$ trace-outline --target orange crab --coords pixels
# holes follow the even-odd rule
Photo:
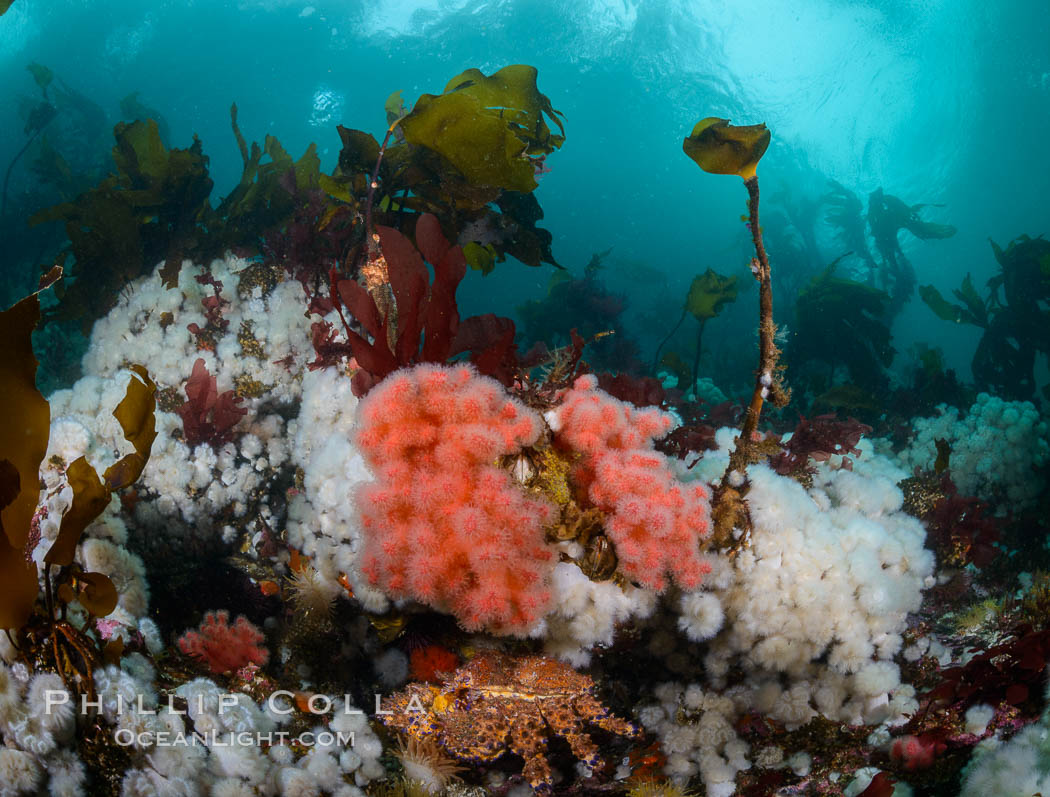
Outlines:
[[[435,739],[455,758],[472,763],[490,762],[511,751],[526,760],[523,775],[535,791],[548,792],[554,781],[546,753],[548,736],[552,733],[565,739],[575,756],[595,771],[605,766],[597,747],[585,730],[587,724],[636,740],[642,733],[629,722],[612,715],[595,697],[593,680],[554,658],[533,655],[516,658],[498,651],[482,651],[440,685],[414,683],[383,701],[380,719],[389,727],[419,740]]]

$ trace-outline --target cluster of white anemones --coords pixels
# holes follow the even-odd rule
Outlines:
[[[0,736],[6,743],[0,747],[0,794],[47,794],[51,797],[78,797],[83,794],[87,771],[74,750],[75,706],[60,677],[53,673],[31,673],[23,663],[7,664],[0,660]]]
[[[342,697],[325,697],[324,706],[332,711],[332,719],[318,722],[308,736],[294,737],[286,728],[290,706],[278,695],[258,704],[243,693],[227,691],[203,677],[180,685],[173,695],[185,701],[185,711],[173,710],[173,702],[159,700],[153,667],[146,658],[134,653],[122,659],[120,666],[109,665],[96,672],[95,683],[101,713],[132,759],[121,783],[124,797],[152,797],[158,794],[208,795],[215,797],[281,796],[330,794],[339,797],[362,797],[361,786],[386,775],[380,760],[383,745],[368,724],[366,715]],[[292,738],[308,739],[306,755],[296,754]],[[272,743],[282,733],[287,734],[288,743]]]
[[[218,534],[233,535],[230,519],[243,520],[249,511],[268,517],[265,497],[259,502],[249,498],[264,495],[268,477],[291,461],[284,414],[300,400],[299,376],[313,357],[309,317],[305,317],[303,291],[298,282],[252,279],[252,263],[232,256],[212,263],[209,273],[223,284],[221,297],[230,303],[221,312],[227,328],[208,330],[211,349],[199,347],[199,339],[188,327],[209,328],[201,300],[213,296],[213,287],[196,282],[205,269],[186,262],[182,268],[177,288],[165,288],[158,271],[134,282],[122,293],[114,310],[96,322],[82,365],[84,376],[69,389],[57,391],[49,397],[53,419],[52,446],[63,451],[86,453],[103,469],[128,447],[111,412],[123,397],[128,363],[144,364],[158,387],[157,436],[137,489],[136,520],[152,528],[157,537],[208,538]],[[206,442],[191,446],[184,439],[182,420],[173,410],[187,399],[183,389],[199,357],[216,380],[219,393],[236,388],[248,413],[239,421],[233,441],[216,447]]]
[[[751,710],[796,729],[818,715],[849,724],[897,723],[916,706],[913,687],[902,683],[894,658],[900,651],[908,614],[920,607],[923,589],[932,585],[934,558],[923,546],[925,532],[920,522],[902,511],[903,496],[896,483],[907,475],[862,439],[851,471],[841,467],[841,456],[819,464],[809,488],[760,464],[748,469],[751,544],[734,558],[711,557],[712,570],[702,591],[684,595],[679,602],[679,628],[694,641],[707,641],[704,682],[687,685],[668,684],[656,693],[660,702],[642,711],[642,724],[661,737],[668,760],[668,774],[683,782],[699,772],[710,794],[732,794],[736,773],[750,764],[749,751],[733,730],[733,722]],[[719,446],[685,476],[714,480],[725,470],[735,430],[723,429],[716,436]],[[745,674],[744,681],[730,685],[727,676],[736,667]]]
[[[949,462],[950,474],[961,495],[977,497],[1008,509],[1021,509],[1034,505],[1046,484],[1035,469],[1050,459],[1050,429],[1031,402],[1009,401],[981,392],[972,406],[961,419],[959,409],[941,404],[936,417],[912,419],[911,426],[915,435],[908,446],[897,455],[900,465],[910,474],[915,468],[931,469],[937,457],[936,440],[945,440],[951,447]]]

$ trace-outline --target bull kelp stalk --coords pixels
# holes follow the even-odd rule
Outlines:
[[[375,192],[378,187],[378,176],[383,158],[391,137],[402,119],[398,118],[391,123],[380,146],[375,166],[369,180],[365,208],[365,234],[370,252],[373,247],[378,248],[378,240],[373,240],[372,211]]]
[[[711,117],[699,121],[683,143],[684,152],[707,172],[718,174],[734,174],[742,178],[748,191],[749,226],[756,255],[751,262],[751,269],[759,284],[759,362],[753,394],[726,470],[713,498],[712,507],[714,531],[710,539],[713,546],[724,547],[732,541],[734,528],[743,532],[737,539],[737,545],[746,545],[749,539],[750,521],[745,500],[749,487],[746,475],[746,467],[759,459],[758,425],[764,401],[768,398],[777,406],[785,406],[790,396],[782,384],[772,311],[771,269],[763,241],[759,219],[759,187],[756,168],[770,141],[770,134],[765,125],[731,126],[728,120]]]
[[[749,225],[756,254],[751,263],[751,269],[759,283],[759,366],[754,390],[743,423],[736,447],[730,457],[729,467],[723,479],[727,479],[734,470],[743,473],[747,463],[745,447],[740,440],[751,442],[756,432],[764,400],[769,397],[778,407],[783,389],[776,377],[779,351],[775,344],[775,329],[772,313],[771,271],[759,224],[759,187],[757,174],[745,180],[745,185],[748,191]]]
[[[373,298],[383,318],[388,319],[387,334],[389,344],[393,349],[397,339],[397,325],[396,306],[390,281],[388,266],[379,245],[379,236],[374,232],[372,218],[373,205],[382,161],[392,136],[405,115],[398,90],[386,102],[388,128],[379,149],[375,165],[369,180],[365,205],[364,250],[366,258],[359,271],[366,288]]]
[[[373,231],[372,218],[372,209],[375,191],[378,186],[378,175],[381,163],[391,136],[398,123],[394,122],[389,127],[381,145],[373,172],[370,176],[365,206],[365,227],[364,231],[366,260],[360,267],[359,272],[367,290],[372,296],[383,318],[388,320],[387,333],[389,346],[394,347],[397,337],[396,307],[390,282],[388,266],[380,248],[378,234]]]

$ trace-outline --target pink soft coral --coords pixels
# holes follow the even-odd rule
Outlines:
[[[259,645],[265,637],[245,616],[238,616],[232,626],[228,625],[229,615],[225,609],[213,612],[207,612],[198,631],[188,630],[176,642],[183,653],[204,661],[215,674],[236,670],[250,663],[262,666],[268,661],[268,649]]]
[[[574,481],[592,503],[607,515],[605,530],[614,544],[621,571],[629,578],[649,588],[662,591],[667,585],[666,574],[670,573],[677,585],[686,590],[696,589],[710,568],[700,557],[700,542],[710,528],[708,492],[701,484],[682,485],[674,476],[665,456],[653,449],[653,440],[666,435],[674,423],[671,416],[656,409],[639,409],[598,389],[596,377],[589,375],[578,378],[571,389],[565,392],[552,422],[559,442],[584,455],[573,472]]]
[[[545,542],[544,528],[554,517],[553,505],[523,490],[507,472],[496,466],[498,459],[536,441],[543,425],[537,414],[509,396],[496,380],[478,375],[472,366],[421,365],[396,371],[373,388],[357,408],[360,425],[356,442],[377,480],[360,488],[357,495],[364,541],[360,569],[369,582],[394,598],[411,598],[454,614],[466,629],[522,634],[543,616],[550,600],[549,583],[554,554]]]

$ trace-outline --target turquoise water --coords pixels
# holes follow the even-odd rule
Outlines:
[[[1050,122],[1050,58],[1045,45],[1050,25],[1038,0],[894,2],[638,2],[627,0],[553,2],[318,2],[41,3],[17,1],[0,21],[0,74],[4,75],[0,122],[11,133],[0,140],[0,164],[5,164],[24,142],[18,100],[36,92],[26,63],[44,63],[69,87],[87,97],[105,114],[82,141],[54,141],[85,158],[105,159],[123,96],[133,93],[167,120],[171,146],[188,146],[194,133],[201,137],[215,183],[213,204],[236,183],[240,163],[228,120],[228,105],[236,100],[247,139],[273,133],[296,156],[313,140],[327,171],[339,151],[336,123],[382,134],[384,99],[399,88],[409,105],[422,92],[438,93],[450,76],[475,65],[487,73],[507,64],[528,63],[539,67],[538,86],[566,116],[567,140],[537,190],[558,261],[579,270],[593,253],[613,247],[606,279],[615,287],[631,286],[631,308],[639,312],[678,303],[692,275],[708,267],[729,274],[748,258],[746,234],[736,222],[744,203],[738,184],[704,177],[680,152],[680,142],[698,118],[713,115],[770,126],[774,139],[762,169],[767,225],[797,236],[776,214],[778,205],[819,198],[833,178],[863,198],[878,186],[910,203],[941,203],[927,217],[959,227],[954,239],[931,243],[903,241],[920,277],[947,294],[969,271],[978,285],[996,269],[985,238],[1001,242],[1046,230],[1045,193],[1050,157],[1041,136]],[[914,299],[895,324],[899,352],[918,339],[946,349],[949,363],[965,375],[977,332],[932,322],[928,310]],[[470,279],[463,294],[467,305],[509,312],[522,296],[543,296],[549,274],[509,264],[501,267],[498,280]],[[781,269],[814,272],[846,250],[818,215],[813,231],[819,248],[804,259],[781,257]],[[10,192],[15,200],[34,185],[24,162],[13,171]],[[37,251],[4,258],[4,273],[25,273]],[[666,275],[667,292],[654,289],[641,265]],[[43,197],[28,197],[11,212],[24,218]],[[6,235],[25,234],[13,218]]]

